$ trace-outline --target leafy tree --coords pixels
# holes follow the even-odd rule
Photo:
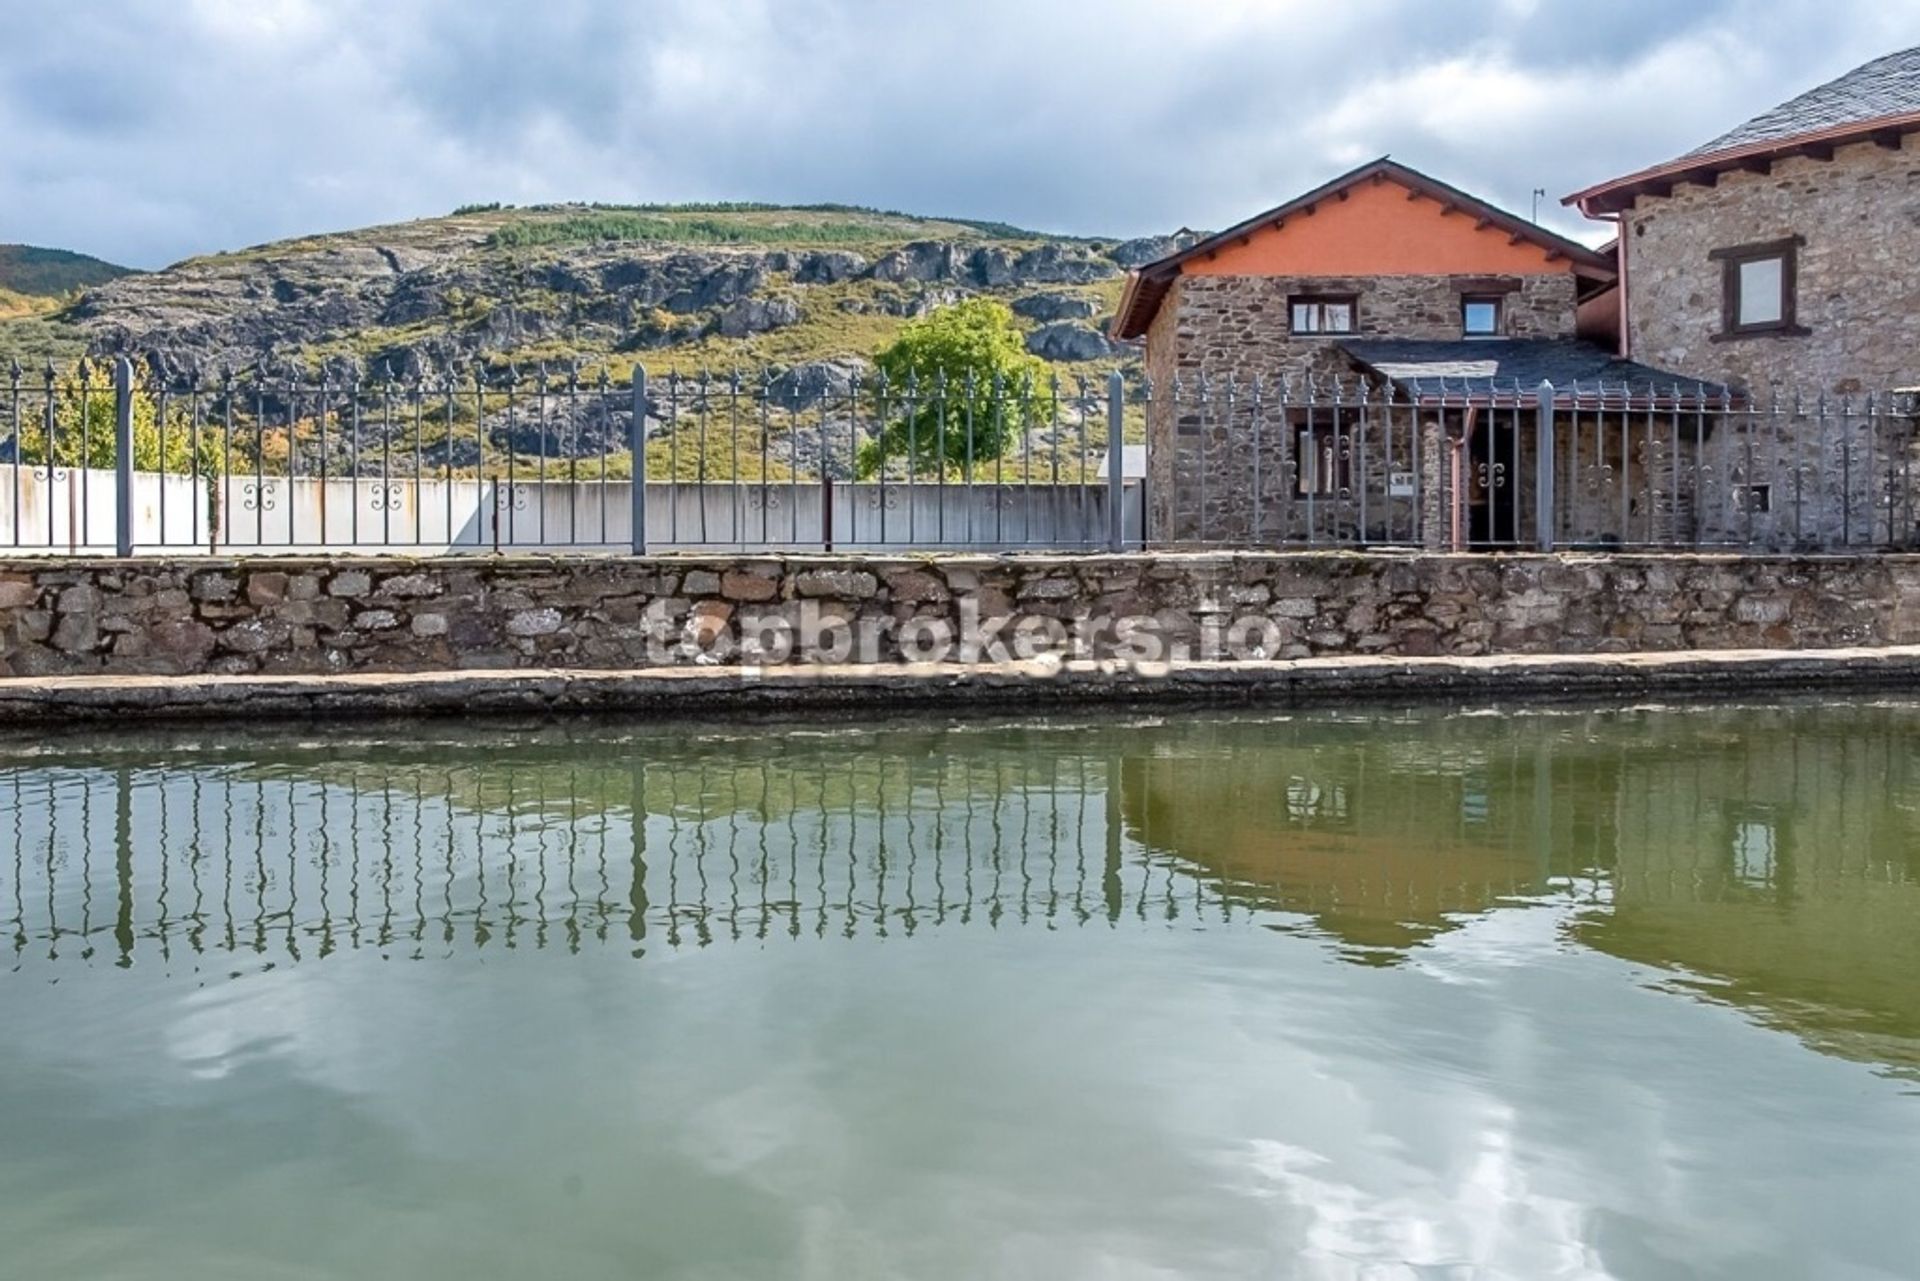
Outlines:
[[[112,389],[65,387],[55,394],[53,439],[49,448],[44,418],[36,413],[30,421],[23,416],[16,446],[20,463],[36,466],[113,469],[116,456],[116,397]],[[133,399],[133,468],[138,471],[160,471],[198,476],[205,486],[211,519],[220,521],[219,479],[224,469],[218,434],[203,424],[196,445],[189,408],[179,400],[166,404],[163,433],[161,403],[149,390],[136,390]]]
[[[1052,405],[1045,361],[1027,352],[1010,308],[997,300],[977,298],[938,310],[907,325],[897,340],[876,357],[885,383],[882,432],[862,448],[856,466],[862,479],[912,462],[916,470],[975,467],[1000,457],[1024,430],[1046,419]]]
[[[51,460],[56,466],[113,469],[116,455],[116,396],[110,388],[81,389],[70,385],[56,392],[54,408],[54,437],[49,451],[44,421],[39,415],[22,419],[19,446],[20,461],[41,466]],[[166,406],[166,431],[162,432],[159,400],[151,392],[140,390],[133,397],[133,468],[139,470],[216,476],[221,469],[217,434],[203,425],[196,451],[188,406],[177,400]]]

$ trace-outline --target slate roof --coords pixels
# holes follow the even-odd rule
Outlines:
[[[1920,50],[1919,46],[1885,55],[1776,107],[1680,157],[1573,193],[1563,200],[1592,217],[1604,217],[1631,207],[1641,195],[1667,196],[1676,182],[1705,181],[1710,187],[1721,173],[1748,168],[1766,174],[1773,160],[1790,155],[1805,155],[1830,161],[1837,146],[1871,140],[1898,151],[1905,136],[1920,130]]]
[[[1338,344],[1348,356],[1416,398],[1451,398],[1531,403],[1543,381],[1554,385],[1557,400],[1597,397],[1641,401],[1718,401],[1725,392],[1721,386],[1626,360],[1603,347],[1573,339],[1376,340],[1360,339]]]
[[[1769,110],[1687,154],[1697,156],[1920,111],[1920,46],[1883,56]]]

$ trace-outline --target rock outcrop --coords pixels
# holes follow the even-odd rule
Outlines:
[[[1083,325],[1064,322],[1042,326],[1027,337],[1028,351],[1050,361],[1071,362],[1096,360],[1112,355],[1115,350],[1113,343],[1101,332]]]
[[[1075,293],[1049,292],[1027,296],[1014,302],[1011,309],[1018,315],[1043,323],[1089,319],[1099,313],[1099,303],[1091,297]]]
[[[784,377],[803,402],[845,385],[847,361],[867,358],[905,321],[971,296],[1003,297],[1031,331],[1029,348],[1049,360],[1080,362],[1124,357],[1101,334],[1097,318],[1112,306],[1123,271],[1176,242],[1169,239],[1102,242],[1046,237],[1002,227],[868,214],[866,224],[818,211],[722,211],[661,226],[687,227],[686,239],[597,238],[592,209],[569,206],[465,215],[266,245],[99,283],[63,311],[36,321],[76,355],[136,355],[163,377],[217,380],[225,369],[325,370],[329,379],[389,378],[411,383],[572,358],[589,367],[699,342],[714,368],[728,365],[727,345],[737,344],[742,367],[764,367],[774,355],[794,366]],[[20,349],[0,321],[0,361]]]

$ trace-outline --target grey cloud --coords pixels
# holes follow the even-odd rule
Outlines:
[[[1229,223],[1384,151],[1522,210],[1540,186],[1559,225],[1577,228],[1556,200],[1576,187],[1677,154],[1798,90],[1913,38],[1920,0],[1758,0],[1430,3],[1420,0],[1355,0],[1339,6],[1248,0],[1189,5],[1157,0],[978,0],[908,6],[881,0],[551,0],[536,7],[457,0],[14,0],[0,86],[0,238],[67,245],[142,265],[272,238],[441,212],[462,200],[841,200],[1107,235]]]

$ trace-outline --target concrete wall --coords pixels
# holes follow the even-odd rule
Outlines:
[[[1900,151],[1869,143],[1840,148],[1830,162],[1797,156],[1775,162],[1769,173],[1732,172],[1720,175],[1715,186],[1682,185],[1666,198],[1643,197],[1624,217],[1633,358],[1662,369],[1760,387],[1787,384],[1809,396],[1881,392],[1920,384],[1920,205],[1920,142],[1908,134]],[[1797,323],[1810,332],[1802,335],[1753,335],[1722,340],[1722,263],[1709,257],[1712,250],[1796,236],[1805,238],[1798,252]]]
[[[607,668],[737,661],[742,620],[819,618],[880,632],[876,659],[889,662],[901,652],[889,630],[912,622],[965,631],[968,618],[1015,617],[1082,635],[1088,656],[1139,653],[1110,624],[1128,618],[1136,631],[1205,654],[1206,636],[1237,627],[1260,638],[1260,652],[1217,655],[1565,653],[1736,647],[1789,648],[1920,643],[1920,556],[1739,558],[1702,556],[1453,556],[1252,553],[1101,556],[514,557],[433,559],[19,559],[0,563],[0,669],[12,676],[86,672],[320,672],[535,667]]]

